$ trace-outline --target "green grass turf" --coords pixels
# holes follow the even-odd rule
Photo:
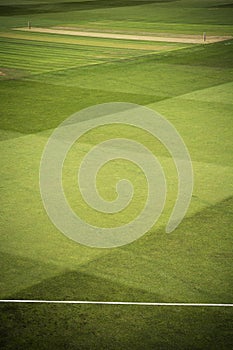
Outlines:
[[[25,26],[29,18],[34,26],[39,26],[68,25],[105,30],[142,31],[168,32],[192,34],[201,34],[205,31],[211,34],[232,34],[232,16],[233,10],[231,0],[226,1],[216,0],[195,1],[183,0],[178,2],[173,0],[123,1],[107,1],[103,0],[85,1],[67,1],[58,2],[55,0],[49,2],[36,0],[28,2],[14,1],[6,1],[2,0],[0,10],[2,17],[0,27],[5,29],[10,27]],[[229,7],[225,6],[229,3]]]
[[[8,38],[1,36],[0,41],[1,46],[0,53],[1,65],[6,68],[16,68],[22,71],[27,71],[32,74],[38,74],[52,71],[61,70],[82,66],[88,66],[92,64],[98,64],[115,60],[122,60],[140,56],[145,56],[157,52],[175,50],[185,47],[184,45],[171,45],[164,43],[156,45],[148,45],[145,43],[134,43],[129,41],[123,44],[117,40],[107,40],[107,42],[102,40],[92,40],[88,42],[88,40],[70,40],[65,37],[55,36],[31,36],[15,33],[5,34]]]
[[[105,47],[100,48],[78,45],[67,45],[51,43],[39,42],[20,40],[15,40],[2,38],[0,41],[1,43],[1,61],[3,66],[9,68],[13,67],[22,70],[28,70],[29,72],[34,74],[57,70],[63,70],[65,68],[77,67],[83,65],[88,65],[95,64],[111,60],[112,59],[132,57],[139,55],[143,55],[145,51],[113,48],[110,49]]]
[[[207,45],[190,45],[186,47],[162,43],[152,50],[149,43],[127,43],[136,47],[125,49],[120,41],[70,38],[68,43],[64,36],[30,34],[30,38],[12,31],[11,27],[24,26],[29,18],[40,27],[67,24],[105,30],[146,31],[162,31],[196,34],[204,30],[219,34],[233,34],[231,1],[174,1],[132,2],[82,1],[58,3],[54,1],[1,1],[1,70],[6,75],[0,77],[1,103],[0,135],[1,143],[1,287],[1,299],[8,299],[102,300],[129,301],[232,303],[233,278],[232,274],[233,188],[232,116],[233,108],[233,68],[232,63],[233,41]],[[176,200],[177,180],[174,165],[167,151],[149,135],[134,128],[103,128],[88,134],[70,152],[64,165],[64,187],[71,207],[89,222],[112,227],[131,219],[140,209],[145,199],[145,179],[140,171],[130,164],[119,162],[103,167],[97,179],[98,189],[107,200],[115,197],[114,184],[119,178],[128,177],[135,185],[135,198],[127,210],[108,218],[87,207],[75,185],[76,177],[75,169],[85,153],[98,142],[121,135],[142,142],[157,156],[164,169],[168,183],[168,191],[165,209],[158,223],[142,238],[127,246],[110,250],[87,248],[67,239],[51,223],[44,210],[39,191],[39,164],[44,147],[54,128],[71,114],[88,106],[114,101],[139,103],[154,109],[170,120],[180,133],[189,149],[193,163],[195,183],[191,206],[181,225],[171,234],[166,234],[164,228]],[[223,308],[154,308],[138,306],[62,305],[1,304],[1,348],[8,349],[229,349],[233,346],[232,321],[232,310]]]

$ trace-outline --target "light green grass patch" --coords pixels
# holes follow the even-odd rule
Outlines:
[[[230,83],[220,84],[220,85],[201,90],[202,91],[196,91],[182,96],[183,99],[194,100],[206,102],[210,102],[224,104],[233,104],[233,82],[228,82]]]
[[[232,114],[233,111],[232,104],[219,102],[212,102],[193,99],[187,99],[185,94],[183,99],[183,96],[176,97],[164,102],[162,101],[155,104],[152,107],[163,115],[166,115],[170,121],[175,122],[177,130],[181,133],[183,138],[191,153],[191,157],[193,161],[219,164],[227,167],[228,166],[233,166],[232,145],[231,141],[233,136],[233,131],[231,126]],[[215,177],[213,172],[213,182]],[[224,172],[222,176],[224,178]]]
[[[120,250],[111,250],[103,251],[95,249],[85,248],[63,236],[53,225],[47,217],[40,198],[39,187],[39,165],[42,152],[50,132],[45,132],[37,135],[24,136],[1,142],[2,158],[1,178],[3,187],[2,194],[2,212],[4,229],[9,233],[1,236],[1,243],[5,253],[37,261],[40,267],[44,261],[58,267],[60,272],[65,269],[76,269],[80,266],[87,264],[86,273],[90,272],[99,275],[99,270],[92,271],[90,261],[98,256],[100,257],[104,254],[110,255],[110,261],[114,262],[104,268],[101,273],[108,279],[109,268],[114,269],[116,261],[115,254],[118,254],[118,259],[122,259]],[[164,232],[164,227],[175,201],[177,188],[174,171],[174,166],[169,158],[160,157],[160,152],[154,144],[152,148],[160,160],[164,167],[169,185],[167,206],[163,218],[148,235],[123,250],[136,249],[137,245],[146,246],[147,239],[154,241],[160,251],[158,263],[163,265],[155,272],[152,268],[153,260],[143,258],[145,251],[142,247],[140,262],[144,267],[145,271],[151,271],[139,279],[135,271],[127,284],[143,290],[149,288],[155,292],[163,293],[158,289],[158,281],[163,287],[163,292],[167,289],[166,297],[177,299],[182,297],[191,300],[195,294],[197,299],[202,296],[189,288],[187,290],[172,276],[171,284],[167,279],[165,271],[166,260],[173,243],[185,234],[190,244],[195,244],[196,236],[184,231],[181,226],[178,231],[165,239]],[[194,162],[195,178],[195,187],[194,196],[187,220],[195,218],[195,214],[207,207],[216,205],[232,195],[233,191],[230,186],[232,179],[232,168],[223,167],[216,165]],[[143,201],[145,188],[141,186],[144,182],[142,173],[137,171],[137,177],[135,182],[135,175],[136,169],[128,166],[124,162],[116,164],[118,171],[114,165],[111,170],[102,168],[97,181],[101,193],[108,199],[112,199],[114,183],[121,175],[132,180],[137,188],[135,194],[137,200]],[[74,174],[74,165],[79,165],[79,153],[85,152],[95,144],[95,133],[87,136],[90,143],[81,143],[79,152],[76,148],[71,154],[64,172],[65,190],[69,187],[67,193],[72,205],[85,217],[87,208],[82,204],[76,190],[76,180]],[[134,204],[128,208],[115,223],[122,222],[129,219],[131,215],[137,213],[138,207],[134,208]],[[184,273],[179,254],[176,259],[174,250],[172,260],[176,267],[176,274]],[[88,210],[88,219],[100,225],[101,217],[97,217],[95,212]],[[123,261],[130,259],[136,263],[140,255],[136,250],[134,255],[124,255]],[[217,231],[211,250],[220,244]],[[102,216],[103,224],[113,224],[112,218],[108,221]],[[120,274],[116,270],[111,279],[120,278]],[[14,281],[14,290],[21,289],[19,278],[18,287]],[[196,257],[196,259],[203,259],[201,250]],[[178,248],[186,254],[185,246]],[[34,281],[41,280],[41,272]],[[206,267],[207,271],[212,267],[211,262]],[[128,272],[123,269],[126,280]],[[112,137],[108,130],[106,137]],[[212,293],[212,285],[211,285],[208,293]],[[168,247],[162,246],[167,241]],[[172,295],[167,291],[172,288]],[[53,267],[55,274],[59,271]],[[28,277],[30,284],[31,278],[30,273]],[[145,135],[140,136],[142,142]],[[100,266],[105,262],[101,259]],[[10,288],[11,284],[7,287],[7,282],[5,288]],[[52,276],[46,273],[45,277]],[[178,234],[183,230],[182,236]],[[145,143],[150,142],[146,138]],[[198,283],[204,283],[203,279]],[[171,238],[170,247],[168,243]],[[125,284],[127,280],[121,281]],[[126,132],[130,135],[130,130]],[[171,269],[168,264],[167,269]],[[100,134],[96,133],[97,138]]]

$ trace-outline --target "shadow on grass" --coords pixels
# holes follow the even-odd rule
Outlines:
[[[100,350],[164,349],[231,349],[233,344],[232,308],[176,307],[160,307],[95,305],[1,304],[1,316],[0,329],[2,336],[1,347],[5,349],[61,349]],[[229,244],[231,236],[233,198],[229,198],[183,221],[179,229],[173,234],[168,237],[160,231],[128,246],[124,247],[98,259],[82,267],[94,273],[90,275],[84,271],[70,271],[45,280],[8,297],[15,299],[21,298],[25,299],[88,300],[162,301],[160,293],[155,294],[148,288],[143,290],[129,286],[135,277],[133,272],[144,273],[141,269],[143,264],[134,266],[134,260],[142,261],[143,256],[147,256],[148,266],[144,267],[154,273],[158,268],[155,257],[164,258],[165,283],[169,282],[169,273],[175,276],[178,282],[182,279],[182,264],[188,275],[188,288],[193,289],[192,279],[194,272],[202,271],[202,284],[206,282],[209,289],[218,294],[227,284],[227,274],[221,281],[216,273],[216,267],[220,267],[219,271],[224,273],[224,266],[229,264]],[[126,272],[133,266],[131,279],[124,283],[120,269]],[[177,255],[182,262],[177,271],[175,264]],[[96,276],[101,270],[106,272],[106,278]],[[111,265],[116,267],[114,277]],[[214,284],[215,280],[221,284]],[[112,278],[118,276],[119,280]],[[196,264],[192,264],[196,259]]]
[[[148,301],[161,299],[148,291],[148,292],[135,288],[128,287],[116,282],[93,275],[78,271],[69,272],[44,280],[40,283],[36,284],[31,287],[25,289],[14,295],[9,297],[11,299],[21,299],[52,300],[88,300],[123,301],[121,300],[130,301],[137,301],[138,299]]]
[[[233,3],[230,3],[226,4],[220,4],[212,6],[210,7],[213,8],[221,8],[219,9],[224,8],[233,8]]]
[[[232,310],[221,308],[199,308],[159,307],[96,305],[67,305],[27,304],[0,305],[1,313],[1,321],[0,326],[1,338],[0,345],[2,349],[33,350],[51,349],[108,350],[138,350],[145,349],[150,350],[159,349],[163,350],[176,349],[206,349],[231,349],[233,344],[232,331]]]
[[[90,10],[99,9],[103,9],[119,7],[135,6],[142,5],[157,3],[172,2],[176,0],[125,0],[127,1],[121,0],[99,0],[95,1],[91,0],[91,1],[60,2],[51,4],[42,3],[34,4],[10,5],[0,5],[0,15],[3,16],[26,15],[33,14],[50,13],[54,13],[74,11]]]

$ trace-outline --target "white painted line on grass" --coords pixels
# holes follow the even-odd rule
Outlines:
[[[182,306],[193,307],[233,307],[233,304],[221,303],[175,303],[177,302],[171,303],[167,302],[132,302],[110,301],[85,301],[53,300],[17,300],[11,299],[13,300],[0,300],[1,303],[28,303],[61,304],[94,304],[99,305],[97,304],[104,305],[126,305],[147,306],[179,306],[184,307]]]

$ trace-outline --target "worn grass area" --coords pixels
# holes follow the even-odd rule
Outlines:
[[[233,159],[232,138],[233,88],[232,41],[213,44],[181,47],[159,44],[154,48],[151,44],[127,42],[127,50],[120,41],[68,38],[37,34],[17,33],[9,28],[24,26],[29,17],[35,24],[46,27],[67,24],[106,29],[110,27],[130,31],[153,31],[161,25],[162,29],[181,33],[202,31],[203,25],[210,31],[223,34],[232,33],[231,2],[226,0],[146,2],[142,5],[132,1],[111,3],[105,1],[79,2],[33,1],[29,2],[13,1],[1,1],[1,55],[2,59],[0,80],[1,102],[0,137],[1,141],[1,249],[1,299],[21,298],[36,299],[142,301],[163,302],[232,303],[233,278],[232,274],[233,222]],[[92,223],[114,226],[127,221],[140,211],[146,196],[145,176],[134,165],[121,161],[102,168],[97,180],[98,190],[108,200],[115,198],[115,182],[122,177],[130,178],[135,186],[135,196],[131,206],[117,216],[107,217],[86,207],[77,188],[76,168],[85,153],[98,142],[108,138],[123,136],[140,141],[156,155],[164,168],[168,184],[168,191],[165,209],[159,221],[144,237],[129,245],[114,249],[96,249],[82,246],[68,239],[55,228],[45,213],[39,192],[39,166],[44,147],[54,128],[70,115],[86,107],[101,103],[118,101],[138,103],[153,108],[174,124],[186,143],[193,162],[195,184],[190,208],[181,225],[169,236],[164,229],[175,202],[178,184],[174,165],[167,151],[148,134],[134,128],[111,127],[96,130],[85,135],[79,144],[74,145],[64,165],[64,186],[67,198],[73,209]],[[232,308],[157,308],[128,306],[66,305],[1,305],[1,347],[5,349],[167,349],[230,349],[233,345]]]
[[[175,35],[171,33],[165,34],[155,33],[151,33],[146,35],[143,33],[139,33],[135,35],[130,34],[130,35],[126,32],[121,33],[115,32],[108,32],[88,31],[80,30],[79,28],[69,27],[64,27],[59,27],[46,28],[34,27],[27,27],[13,28],[16,30],[21,31],[43,33],[47,34],[64,35],[79,37],[98,38],[118,40],[136,41],[143,42],[161,42],[165,43],[168,42],[172,43],[193,44],[207,44],[224,41],[232,39],[232,36],[210,36],[205,34],[205,39],[203,35],[185,35],[183,34]]]

